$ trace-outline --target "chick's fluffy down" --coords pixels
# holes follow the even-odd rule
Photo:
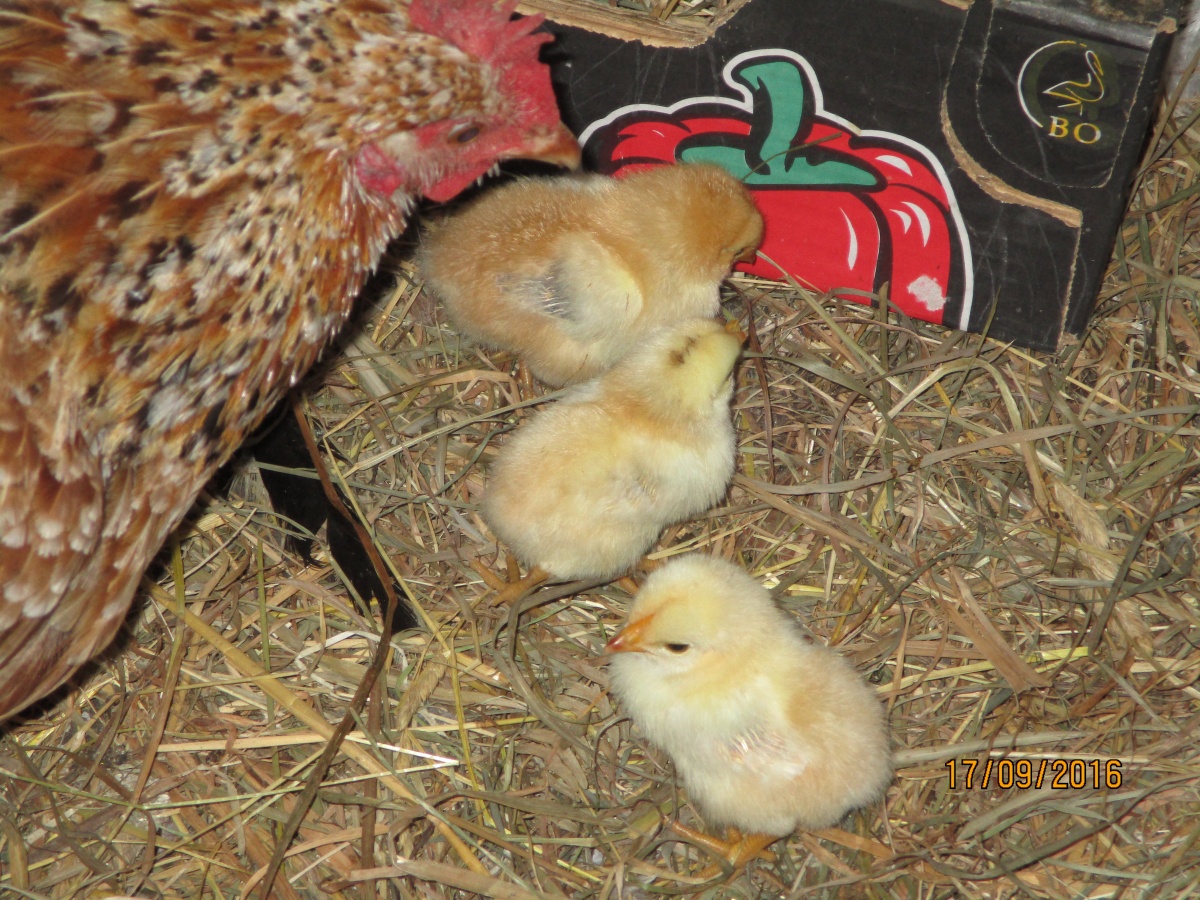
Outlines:
[[[626,630],[610,644],[612,688],[641,731],[671,756],[689,792],[710,822],[736,826],[743,831],[782,836],[798,827],[817,829],[832,826],[852,810],[880,799],[893,775],[884,716],[880,702],[849,663],[833,650],[805,639],[790,616],[775,605],[769,593],[743,570],[722,560],[696,555],[677,559],[650,575],[636,598]]]
[[[489,346],[516,351],[540,381],[557,386],[581,382],[606,370],[652,329],[690,318],[715,315],[719,306],[719,284],[737,260],[752,254],[762,238],[762,218],[744,186],[724,169],[710,165],[660,166],[618,179],[598,175],[527,179],[493,190],[431,232],[422,249],[419,265],[428,287],[444,304],[451,319],[464,335]]]
[[[735,441],[729,405],[732,388],[731,372],[740,350],[740,341],[714,321],[701,319],[659,332],[600,378],[575,388],[516,432],[494,463],[483,503],[483,517],[492,530],[526,565],[538,565],[557,580],[615,576],[629,569],[653,545],[664,527],[707,510],[722,498],[733,472]]]

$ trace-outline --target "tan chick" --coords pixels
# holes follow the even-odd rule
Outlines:
[[[742,340],[711,319],[696,319],[651,334],[613,368],[592,382],[577,386],[515,433],[493,464],[482,505],[483,517],[495,535],[526,565],[537,567],[523,585],[549,578],[557,581],[617,577],[632,568],[659,537],[664,527],[704,512],[723,498],[734,469],[735,437],[731,417],[732,374]]]
[[[700,554],[675,559],[651,574],[636,597],[626,626],[610,641],[612,689],[641,731],[670,755],[690,795],[710,822],[730,826],[732,840],[725,843],[685,828],[678,829],[723,854],[738,869],[771,843],[798,828],[819,829],[834,825],[851,810],[880,800],[893,776],[883,706],[852,666],[834,650],[804,638],[796,623],[748,573],[731,563]]]
[[[610,367],[649,330],[681,320],[715,315],[719,308],[719,286],[737,260],[752,258],[763,234],[762,218],[744,185],[725,170],[714,165],[675,165],[652,168],[618,179],[598,175],[523,180],[495,189],[433,231],[423,247],[419,265],[427,284],[463,335],[490,347],[515,351],[533,374],[546,384],[560,386],[587,380]]]

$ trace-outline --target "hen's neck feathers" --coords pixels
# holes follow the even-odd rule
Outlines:
[[[168,457],[176,450],[198,469],[210,470],[310,363],[345,317],[366,275],[404,222],[407,198],[388,199],[364,190],[353,176],[353,157],[368,135],[483,109],[484,86],[479,66],[435,37],[407,30],[403,7],[364,2],[303,1],[291,5],[86,3],[67,13],[42,3],[0,13],[0,43],[22,61],[0,75],[0,286],[21,300],[8,314],[29,344],[51,347],[73,370],[57,381],[76,394],[57,398],[93,423],[104,459],[122,458],[148,447]],[[185,411],[200,419],[201,427],[179,421]]]

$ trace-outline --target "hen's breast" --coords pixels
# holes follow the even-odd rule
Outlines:
[[[301,117],[264,98],[289,66],[257,51],[247,66],[236,57],[249,45],[225,43],[222,53],[197,50],[177,67],[167,66],[181,33],[206,44],[205,20],[179,15],[134,24],[126,4],[85,4],[65,20],[47,5],[0,6],[0,43],[7,60],[0,74],[0,719],[53,689],[114,634],[147,563],[209,477],[314,359],[346,316],[363,279],[403,220],[402,207],[366,196],[352,183],[348,157],[314,147],[301,130]],[[104,11],[109,20],[89,19],[88,11]]]

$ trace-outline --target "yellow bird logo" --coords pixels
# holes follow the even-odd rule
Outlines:
[[[1084,60],[1088,70],[1086,81],[1065,80],[1043,90],[1044,95],[1063,101],[1058,108],[1082,115],[1086,106],[1098,103],[1105,97],[1106,90],[1103,65],[1097,54],[1091,50],[1084,52]]]

